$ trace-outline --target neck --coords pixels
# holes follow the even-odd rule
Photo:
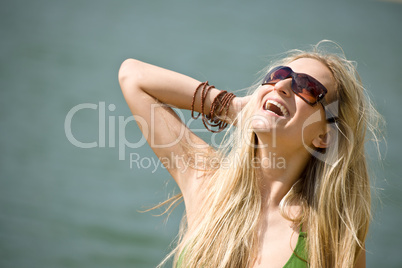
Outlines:
[[[308,152],[301,150],[298,152],[292,151],[294,152],[288,154],[278,148],[258,148],[256,152],[256,159],[257,157],[256,165],[257,169],[256,174],[259,179],[263,203],[269,206],[270,209],[276,209],[279,205],[284,196],[285,196],[294,184],[300,177],[310,157]]]

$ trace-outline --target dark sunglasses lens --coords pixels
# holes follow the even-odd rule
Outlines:
[[[294,84],[293,82],[293,91],[301,97],[306,101],[311,104],[315,104],[323,95],[325,93],[323,88],[318,84],[307,76],[298,75]]]
[[[285,79],[290,76],[292,71],[291,70],[290,68],[281,66],[281,67],[274,68],[274,69],[269,72],[266,76],[263,81],[263,84],[276,83],[280,81],[281,80]]]
[[[280,66],[273,69],[268,73],[264,79],[262,84],[274,84],[278,82],[287,78],[292,78],[292,91],[300,97],[305,101],[311,105],[316,104],[320,99],[324,97],[327,91],[323,85],[312,77],[308,75],[293,72],[291,68],[284,66]]]

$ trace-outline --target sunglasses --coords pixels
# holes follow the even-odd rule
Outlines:
[[[291,88],[293,92],[307,103],[312,106],[316,105],[319,101],[321,103],[326,113],[327,121],[330,123],[334,123],[338,121],[338,117],[333,115],[333,114],[325,109],[326,103],[324,98],[327,92],[328,92],[324,85],[314,78],[306,74],[294,72],[290,67],[284,66],[278,66],[271,70],[265,77],[261,85],[274,84],[280,81],[288,78],[292,78]]]
[[[262,85],[271,84],[275,84],[280,81],[288,78],[292,78],[291,88],[294,93],[310,105],[313,106],[322,100],[326,94],[327,90],[319,81],[312,77],[306,74],[298,73],[294,72],[290,67],[282,66],[278,66],[270,71],[263,80]]]

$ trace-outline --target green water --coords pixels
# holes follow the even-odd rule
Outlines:
[[[374,219],[367,244],[367,267],[401,267],[402,190],[400,156],[402,145],[401,105],[402,93],[399,80],[402,76],[402,4],[372,1],[172,1],[47,1],[8,0],[0,2],[0,151],[0,267],[155,267],[163,258],[177,232],[182,208],[172,214],[167,224],[162,218],[139,212],[165,199],[175,186],[165,170],[130,166],[129,153],[152,158],[153,152],[145,145],[137,149],[126,148],[123,160],[119,160],[119,135],[124,135],[131,143],[140,142],[140,132],[133,122],[128,123],[124,133],[115,128],[110,135],[109,126],[131,116],[118,86],[117,71],[124,58],[132,57],[187,74],[203,81],[208,80],[219,88],[235,90],[247,87],[256,79],[256,73],[265,66],[271,56],[293,48],[302,48],[324,39],[331,39],[341,44],[348,58],[356,60],[363,80],[378,108],[387,121],[388,147],[382,167],[374,162],[370,165],[378,178],[374,186],[384,189],[379,191],[382,203],[377,202]],[[67,138],[64,126],[66,117],[71,109],[81,103],[94,107],[81,110],[72,118],[71,127],[75,139],[84,143],[97,142],[96,147],[85,149],[74,146]]]

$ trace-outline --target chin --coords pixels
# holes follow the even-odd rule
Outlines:
[[[255,132],[259,131],[260,132],[270,132],[277,129],[278,125],[278,124],[281,120],[281,118],[280,117],[278,121],[278,118],[274,116],[267,116],[264,114],[257,114],[253,116],[251,123],[251,127]]]

